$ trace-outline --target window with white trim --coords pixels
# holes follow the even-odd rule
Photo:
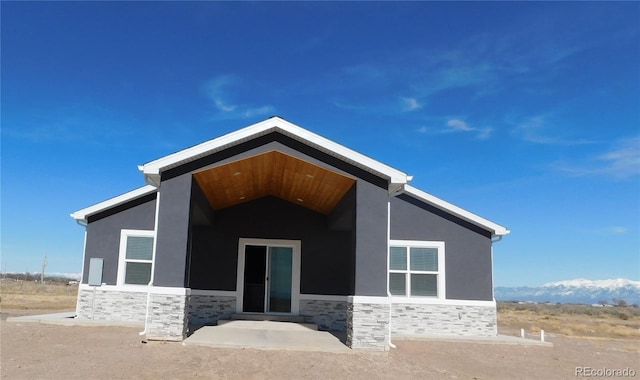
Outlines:
[[[392,296],[407,297],[423,297],[444,298],[444,242],[398,241],[391,241],[389,253],[389,291]]]
[[[154,232],[143,230],[121,230],[121,236],[119,257],[118,284],[137,285],[146,285],[150,283],[153,266],[153,246]]]

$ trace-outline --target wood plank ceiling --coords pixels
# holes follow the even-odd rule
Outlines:
[[[193,175],[205,194],[212,208],[218,210],[260,198],[265,196],[272,195],[323,214],[329,214],[354,183],[355,179],[337,173],[300,159],[277,151],[272,151],[225,164],[198,172]]]

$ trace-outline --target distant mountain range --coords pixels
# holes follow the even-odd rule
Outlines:
[[[614,300],[623,300],[629,305],[640,305],[640,281],[634,281],[626,279],[594,280],[581,279],[571,280],[547,283],[539,287],[496,287],[494,291],[496,300],[501,301],[520,301],[574,303],[583,303],[590,304],[599,303],[603,301],[611,304],[615,303]]]

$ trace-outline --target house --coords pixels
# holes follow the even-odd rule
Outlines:
[[[149,339],[183,340],[189,324],[216,324],[218,320],[244,314],[299,316],[323,329],[347,332],[347,343],[351,348],[386,350],[392,338],[432,335],[492,336],[497,334],[492,272],[492,243],[510,232],[506,228],[409,185],[411,176],[275,116],[253,125],[138,166],[148,185],[70,214],[86,229],[82,279],[79,289],[76,318],[144,323]]]

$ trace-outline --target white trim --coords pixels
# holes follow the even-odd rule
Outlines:
[[[81,274],[79,282],[81,284],[84,278],[85,267],[86,253],[87,233],[87,229],[85,225],[84,232],[83,246],[82,261]]]
[[[199,289],[189,289],[188,295],[193,295],[211,296],[228,297],[233,297],[237,298],[237,292],[235,291],[210,290]]]
[[[492,299],[495,303],[495,296],[494,277],[494,257],[493,244],[492,242],[491,249],[490,257],[491,267],[491,285],[492,295]]]
[[[348,302],[356,304],[391,304],[390,300],[388,296],[348,296]]]
[[[88,216],[113,207],[123,204],[135,199],[140,198],[149,194],[156,192],[157,188],[151,185],[147,185],[112,198],[77,211],[69,215],[73,218],[73,219],[86,222]]]
[[[468,300],[446,299],[442,299],[423,297],[418,298],[414,297],[413,298],[392,296],[391,299],[386,296],[348,296],[348,302],[359,304],[389,304],[393,305],[398,304],[412,304],[435,305],[466,306],[475,306],[496,307],[496,301]]]
[[[445,243],[444,241],[428,241],[406,240],[389,240],[389,247],[394,246],[424,248],[437,248],[438,254],[438,272],[428,272],[411,270],[408,264],[406,270],[391,270],[389,265],[387,269],[388,273],[406,273],[407,274],[406,289],[407,298],[442,299],[446,299],[446,266]],[[428,274],[437,274],[437,297],[417,296],[410,296],[410,283],[409,279],[411,273],[419,274],[423,273]],[[407,250],[407,264],[410,260],[410,250]],[[391,297],[396,297],[398,296],[391,295]],[[390,247],[388,253],[390,254]],[[389,258],[388,263],[391,262]],[[389,279],[389,274],[387,276]]]
[[[348,301],[350,296],[332,295],[307,294],[300,294],[299,296],[299,300],[306,300],[327,301],[346,302]]]
[[[148,285],[143,285],[125,284],[126,266],[126,262],[140,262],[147,263],[151,261],[151,271],[149,285],[152,285],[154,266],[154,250],[152,247],[152,259],[150,260],[126,260],[126,255],[127,239],[129,236],[144,237],[150,237],[154,239],[153,246],[155,246],[155,231],[151,230],[142,230],[122,229],[120,235],[119,254],[117,275],[117,279],[116,283],[119,285],[123,285],[137,287],[148,287]]]
[[[389,192],[387,200],[387,225],[386,238],[387,246],[386,257],[387,261],[386,282],[386,291],[390,301],[391,301],[391,293],[389,288],[390,278],[390,262],[391,222],[391,199],[393,193]],[[388,343],[389,347],[394,348],[398,347],[392,342],[392,313],[391,308],[389,308],[388,325],[387,323],[388,333]],[[404,189],[404,185],[401,188],[402,192]]]
[[[155,273],[156,265],[155,267],[158,236],[159,217],[160,203],[160,192],[158,191],[156,198],[155,212],[154,217],[154,229],[152,251],[152,266],[150,279],[149,286],[153,286],[155,277]]]
[[[240,238],[238,246],[237,282],[236,287],[237,296],[236,309],[237,313],[242,313],[244,290],[245,246],[250,245],[273,247],[289,247],[293,248],[292,266],[292,283],[291,306],[291,313],[285,314],[299,315],[300,282],[300,271],[301,241],[299,240],[260,239],[256,238]]]
[[[164,287],[140,285],[108,285],[104,284],[98,287],[89,286],[88,284],[80,284],[79,290],[89,290],[93,291],[94,289],[102,291],[125,292],[158,294],[177,295],[188,295],[188,288],[172,287]]]
[[[271,132],[277,131],[342,160],[374,174],[389,178],[390,184],[403,185],[406,193],[482,228],[486,228],[495,236],[504,236],[511,232],[505,227],[497,224],[425,192],[407,184],[412,177],[396,169],[316,134],[278,117],[273,117],[263,121],[158,159],[137,167],[154,183],[160,183],[160,172],[181,165]],[[156,186],[148,185],[77,211],[69,215],[74,219],[86,222],[87,216],[152,193],[158,190]]]
[[[431,298],[423,297],[419,298],[413,297],[412,298],[406,297],[402,297],[392,296],[391,299],[392,304],[411,304],[434,305],[468,306],[477,306],[496,307],[496,301],[470,300],[444,299]]]
[[[457,216],[480,227],[486,228],[491,231],[493,236],[503,236],[508,234],[511,232],[505,227],[497,224],[470,212],[414,187],[409,185],[405,185],[405,192],[418,198],[434,206]]]
[[[273,117],[268,119],[208,141],[152,161],[138,167],[145,175],[155,182],[159,177],[162,171],[184,164],[202,157],[269,133],[273,131],[277,131],[340,159],[346,161],[375,174],[384,176],[389,178],[391,183],[403,184],[408,182],[407,174],[328,139],[302,128],[279,117]]]
[[[95,289],[101,291],[126,292],[177,295],[203,295],[233,297],[237,296],[237,292],[231,291],[209,290],[194,289],[174,287],[145,286],[127,285],[104,285],[97,287],[93,287],[86,284],[80,284],[78,289],[83,290],[92,291]],[[467,300],[447,299],[421,298],[415,298],[397,297],[393,296],[391,299],[391,304],[413,304],[475,306],[496,307],[496,301]],[[385,296],[384,297],[368,296],[342,296],[326,295],[300,294],[299,300],[341,301],[364,304],[389,304],[389,298]]]

